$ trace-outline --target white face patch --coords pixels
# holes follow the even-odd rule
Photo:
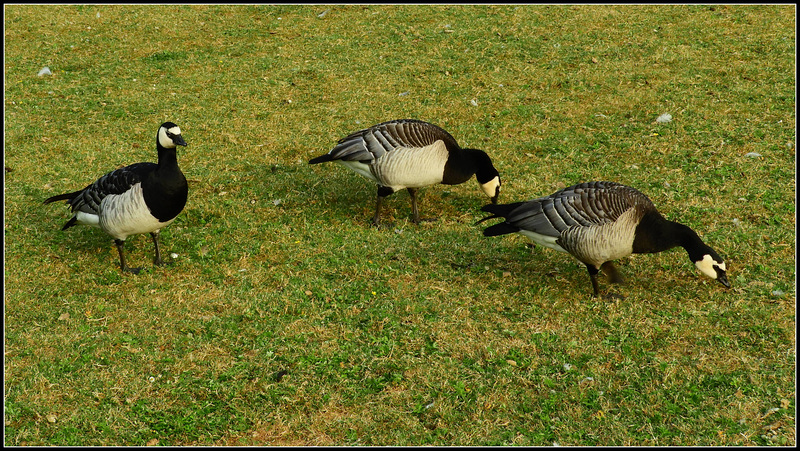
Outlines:
[[[481,185],[481,187],[486,195],[491,198],[494,198],[498,193],[500,186],[500,179],[496,176],[490,181]]]
[[[173,135],[181,135],[180,127],[176,126],[169,129],[161,128],[159,130],[158,136],[159,142],[163,148],[175,148],[177,147],[171,138],[167,135],[167,131],[168,132]]]
[[[715,268],[721,269],[722,271],[726,271],[726,266],[724,262],[718,262],[713,259],[711,255],[705,254],[703,259],[695,263],[696,267],[704,274],[712,279],[717,280],[718,274]]]

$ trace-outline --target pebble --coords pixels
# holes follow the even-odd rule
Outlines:
[[[656,119],[657,124],[658,123],[667,123],[672,121],[672,115],[668,113],[665,113],[661,115]]]

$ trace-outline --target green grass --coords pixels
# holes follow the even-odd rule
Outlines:
[[[795,8],[788,6],[6,6],[5,13],[5,251],[4,409],[5,445],[793,445],[795,436],[795,73]],[[414,226],[406,192],[386,201],[387,229],[369,227],[376,186],[338,165],[307,165],[350,131],[405,116],[431,121],[447,129],[465,146],[487,149],[504,179],[501,203],[529,199],[577,182],[604,179],[632,185],[647,193],[667,217],[688,224],[727,259],[732,290],[700,276],[682,250],[628,257],[618,263],[628,283],[613,288],[624,300],[593,300],[586,270],[567,254],[524,246],[524,237],[483,238],[480,207],[487,201],[474,182],[421,189],[421,214],[438,220]],[[171,267],[153,269],[150,237],[132,236],[127,243],[129,264],[147,268],[139,276],[121,275],[113,241],[96,228],[59,229],[70,216],[64,205],[40,205],[48,196],[81,188],[109,170],[133,162],[154,160],[153,134],[166,119],[178,123],[188,143],[178,157],[191,186],[188,207],[162,234],[163,252],[179,254]],[[672,123],[655,123],[661,113],[672,113]],[[54,75],[36,77],[45,65]]]

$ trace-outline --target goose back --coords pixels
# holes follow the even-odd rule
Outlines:
[[[566,188],[550,195],[519,203],[503,205],[486,205],[481,210],[494,214],[484,220],[501,217],[506,221],[490,226],[484,230],[485,237],[517,232],[529,237],[536,243],[571,254],[586,265],[593,285],[594,294],[598,295],[597,275],[600,269],[608,273],[613,283],[622,280],[611,261],[635,253],[656,253],[678,246],[685,249],[696,266],[703,274],[730,288],[725,262],[714,250],[703,242],[694,230],[685,225],[665,219],[647,196],[633,188],[613,182],[585,182]]]
[[[381,123],[352,133],[338,141],[337,145],[328,153],[310,160],[310,164],[335,161],[383,186],[389,187],[396,191],[405,188],[416,188],[440,183],[452,185],[461,184],[476,174],[480,183],[491,185],[485,189],[490,197],[495,197],[499,180],[498,174],[486,152],[478,149],[462,149],[453,136],[439,126],[415,119],[401,119]],[[492,182],[497,177],[498,182]]]
[[[504,211],[497,206],[487,205],[483,210],[492,213],[499,212],[506,222],[491,226],[484,231],[484,235],[491,236],[498,230],[507,229],[509,225],[538,244],[572,254],[581,261],[599,267],[603,262],[629,255],[632,251],[638,223],[645,213],[655,208],[649,198],[636,189],[613,182],[585,182],[568,187],[550,195],[519,203],[512,211]]]

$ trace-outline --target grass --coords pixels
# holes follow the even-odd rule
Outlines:
[[[795,87],[795,9],[790,6],[212,6],[15,6],[5,7],[5,167],[5,264],[4,395],[5,445],[795,445]],[[425,119],[447,128],[462,145],[487,149],[503,177],[502,202],[524,200],[583,180],[609,179],[635,186],[648,194],[667,217],[690,225],[727,259],[732,290],[701,277],[681,250],[626,258],[618,264],[629,282],[616,289],[624,300],[593,300],[586,270],[568,255],[526,246],[521,236],[486,239],[474,224],[486,199],[473,183],[421,189],[421,214],[438,220],[414,226],[407,194],[399,193],[386,201],[387,229],[369,227],[376,187],[340,166],[306,164],[349,132],[386,120],[406,117]],[[51,195],[80,188],[116,166],[154,159],[152,143],[156,127],[167,119],[179,124],[189,145],[178,156],[191,188],[187,208],[162,234],[163,251],[179,255],[171,267],[151,269],[152,246],[147,235],[128,239],[129,262],[147,268],[140,276],[121,275],[111,239],[93,228],[58,229],[70,216],[64,207],[40,203]],[[672,123],[655,123],[661,113],[671,113]],[[45,65],[54,75],[36,77]]]

